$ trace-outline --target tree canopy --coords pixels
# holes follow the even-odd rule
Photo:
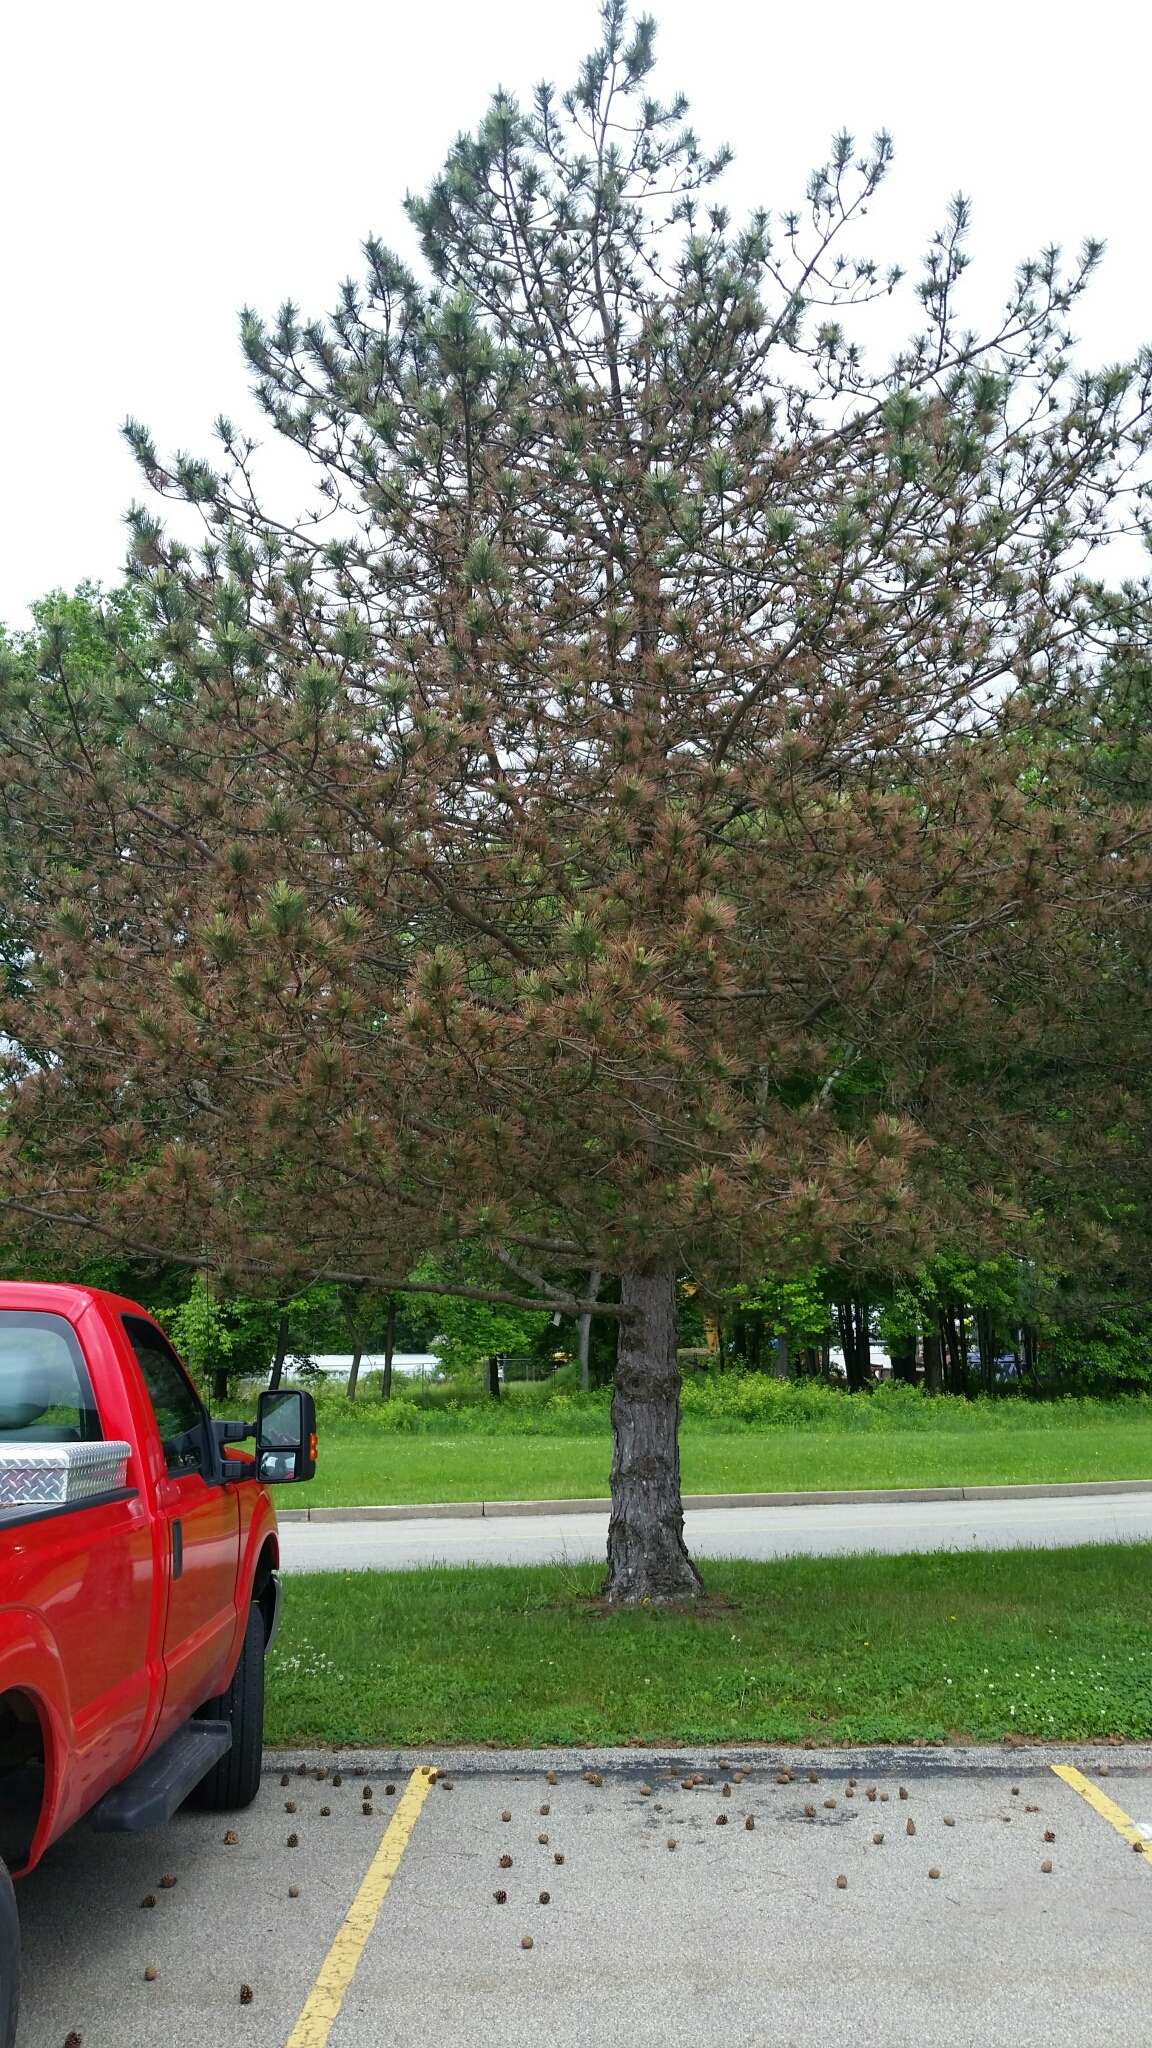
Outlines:
[[[1101,252],[1023,262],[1000,321],[978,335],[964,310],[969,208],[958,198],[910,281],[915,327],[892,358],[873,363],[864,344],[870,302],[906,288],[861,246],[861,223],[891,164],[891,142],[838,136],[798,207],[733,223],[717,192],[729,154],[702,148],[678,99],[653,98],[654,24],[606,0],[600,43],[566,94],[541,85],[529,110],[500,94],[424,196],[409,199],[424,275],[372,239],[329,319],[244,314],[242,342],[267,420],[315,465],[316,512],[287,524],[262,501],[255,442],[222,418],[217,458],[163,457],[143,425],[127,429],[149,487],[204,519],[196,548],[142,505],[130,517],[144,647],[110,621],[115,675],[89,681],[60,642],[32,685],[9,663],[0,704],[4,820],[17,850],[2,909],[29,938],[28,986],[3,1019],[13,1041],[2,1194],[14,1225],[134,1245],[298,1284],[318,1274],[402,1285],[418,1253],[473,1240],[502,1262],[510,1304],[575,1307],[587,1269],[620,1275],[617,1431],[614,1597],[692,1592],[678,1524],[674,1283],[678,1269],[723,1286],[824,1262],[916,1264],[946,1232],[975,1255],[1024,1223],[1084,1139],[1059,1108],[1065,1072],[1084,1111],[1115,1079],[1093,1074],[1081,992],[1149,878],[1146,792],[1085,782],[1067,709],[1091,687],[1102,599],[1083,569],[1088,552],[1130,519],[1149,433],[1152,356],[1097,372],[1077,367],[1069,322]],[[664,1475],[659,1515],[641,1506],[640,1470]]]

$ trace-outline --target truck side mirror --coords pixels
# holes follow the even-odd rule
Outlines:
[[[309,1480],[314,1476],[317,1456],[316,1413],[313,1395],[299,1390],[281,1391],[262,1392],[258,1400],[256,1435],[257,1477],[266,1484]]]

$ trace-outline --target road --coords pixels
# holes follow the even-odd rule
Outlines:
[[[80,1829],[20,1888],[26,1963],[21,2048],[137,2048],[143,2041],[192,2048],[211,2040],[251,2048],[473,2048],[660,2048],[690,2040],[699,2048],[904,2048],[1120,2048],[1147,2035],[1152,2016],[1148,1966],[1152,1865],[1099,1809],[1101,1792],[1151,1838],[1152,1783],[1146,1752],[1084,1755],[1078,1786],[1057,1778],[1041,1756],[884,1753],[857,1758],[729,1752],[698,1756],[631,1753],[439,1758],[446,1784],[431,1783],[414,1756],[348,1760],[341,1777],[270,1773],[256,1808],[234,1818],[186,1814],[153,1836],[99,1837]]]
[[[1152,1541],[1152,1493],[1064,1498],[880,1503],[695,1510],[686,1514],[686,1540],[696,1556],[769,1559],[790,1554],[835,1555],[864,1551],[899,1552],[1063,1546],[1100,1541]],[[525,1564],[599,1559],[606,1551],[607,1517],[600,1514],[546,1514],[522,1517],[287,1523],[281,1529],[282,1559],[285,1570],[411,1569],[438,1563]]]

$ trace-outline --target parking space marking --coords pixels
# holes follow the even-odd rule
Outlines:
[[[372,1862],[331,1945],[286,2044],[286,2048],[325,2048],[362,1954],[436,1776],[431,1766],[414,1770]]]
[[[1148,1846],[1145,1830],[1109,1797],[1074,1767],[1066,1765],[1053,1765],[1052,1771],[1074,1791],[1136,1850],[1144,1852]]]

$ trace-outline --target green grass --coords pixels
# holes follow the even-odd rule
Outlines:
[[[1152,1477],[1152,1416],[1060,1423],[1013,1404],[1010,1426],[849,1431],[743,1427],[727,1433],[685,1424],[682,1437],[682,1473],[685,1492],[809,1490],[903,1486],[983,1484]],[[607,1489],[611,1447],[607,1432],[595,1435],[428,1433],[329,1434],[322,1429],[318,1476],[299,1497],[283,1495],[284,1506],[427,1502],[477,1499],[566,1498],[604,1495]]]
[[[1008,1733],[1048,1740],[1152,1736],[1152,1546],[1113,1545],[1054,1551],[713,1563],[705,1572],[712,1600],[704,1614],[604,1613],[592,1601],[602,1568],[475,1568],[296,1576],[288,1586],[284,1627],[270,1658],[267,1739],[274,1743],[411,1745],[655,1742],[997,1740]]]

